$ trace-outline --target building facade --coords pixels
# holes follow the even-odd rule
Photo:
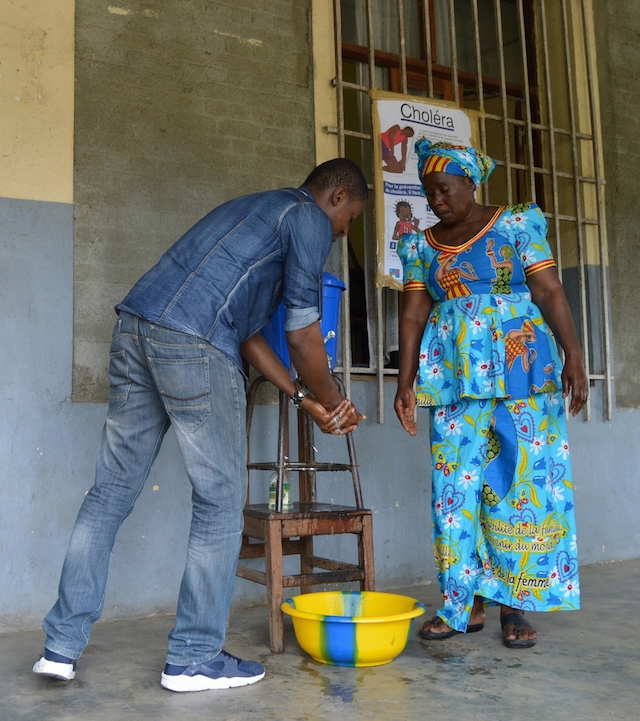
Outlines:
[[[386,38],[385,2],[373,3],[383,17],[371,81],[363,75],[361,12],[370,4],[353,0],[129,1],[113,5],[95,0],[35,0],[27,5],[11,1],[0,22],[0,100],[2,107],[0,174],[0,283],[2,342],[0,361],[0,631],[35,627],[52,603],[69,534],[83,496],[92,483],[96,448],[106,409],[108,347],[115,305],[170,244],[211,208],[236,195],[300,183],[316,162],[345,153],[368,164],[366,110],[356,95],[371,85],[420,94],[414,84],[428,81],[428,66],[436,69],[424,92],[471,105],[480,102],[464,57],[472,60],[473,10],[485,2],[403,2],[406,28],[452,16],[460,29],[434,50],[405,37],[405,71],[398,41]],[[640,308],[635,226],[637,181],[633,165],[640,90],[636,80],[640,23],[631,0],[567,0],[570,17],[586,15],[599,84],[597,123],[601,147],[593,157],[602,160],[605,229],[593,247],[606,251],[580,279],[567,251],[565,285],[578,287],[577,314],[590,313],[582,329],[594,347],[604,348],[603,326],[610,327],[612,392],[607,403],[603,356],[592,355],[594,377],[590,420],[581,417],[570,422],[582,564],[640,556],[639,501],[634,491],[640,448],[634,441],[640,428],[639,335],[632,320]],[[406,435],[393,416],[393,308],[398,298],[379,295],[368,276],[371,230],[364,221],[329,263],[351,281],[349,343],[341,353],[355,403],[370,418],[355,434],[366,506],[373,508],[377,579],[380,587],[421,583],[435,579],[430,537],[430,474],[426,412],[417,439]],[[182,571],[190,516],[190,489],[175,441],[169,433],[145,488],[114,549],[105,618],[173,610]],[[278,412],[268,396],[256,412],[253,454],[267,458],[274,456]],[[533,189],[553,197],[551,170],[536,186],[536,158],[527,166],[525,137],[523,160],[512,147],[513,194]],[[541,1],[502,0],[505,35],[518,7],[535,28]],[[321,499],[349,502],[349,480],[337,476],[319,481]],[[490,115],[517,112],[511,94],[487,99],[487,143],[491,143]],[[340,440],[321,437],[317,442],[320,457],[339,460],[347,454]],[[236,603],[260,600],[264,588],[238,580]],[[322,541],[345,555],[356,552],[348,538]],[[549,48],[558,54],[562,45],[549,15]],[[515,140],[527,121],[508,123],[505,115],[496,127],[507,125]],[[266,497],[266,479],[256,478],[251,498]],[[605,298],[592,291],[580,305],[580,284],[602,288]],[[548,204],[549,218],[571,214]],[[592,319],[605,307],[607,323]],[[489,201],[502,202],[497,185]],[[459,82],[445,78],[455,67]]]

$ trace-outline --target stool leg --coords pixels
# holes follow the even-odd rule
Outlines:
[[[367,515],[363,517],[363,524],[361,532],[358,535],[358,544],[359,564],[364,572],[364,580],[360,582],[360,588],[364,591],[375,591],[375,585],[374,557],[373,538],[373,524],[371,515]]]
[[[315,460],[315,453],[313,449],[313,422],[310,416],[303,411],[298,411],[298,458],[300,462],[312,464]],[[299,472],[299,495],[301,503],[312,503],[316,501],[316,484],[314,471]],[[310,560],[313,555],[313,536],[300,537],[300,574],[309,574],[313,573],[314,568]],[[313,586],[300,586],[300,594],[313,592]]]
[[[310,560],[313,555],[313,536],[306,536],[301,538],[300,539],[301,546],[300,561],[300,570],[301,574],[313,574],[314,568]],[[313,592],[313,586],[300,586],[300,593],[309,593]]]
[[[270,642],[271,651],[275,653],[282,653],[284,649],[284,631],[283,614],[280,607],[283,601],[283,566],[282,543],[282,529],[280,521],[268,522],[268,528],[265,539],[266,590],[269,620]]]

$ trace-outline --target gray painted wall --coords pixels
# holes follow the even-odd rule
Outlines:
[[[38,627],[42,616],[55,601],[57,583],[68,538],[84,493],[92,483],[95,453],[106,408],[103,404],[71,403],[72,283],[72,207],[60,204],[0,199],[0,300],[4,311],[0,317],[0,550],[0,622],[1,631]],[[429,517],[430,479],[426,412],[421,412],[419,437],[412,439],[401,430],[392,412],[393,382],[387,385],[385,425],[375,423],[375,384],[367,382],[354,383],[354,401],[371,418],[357,431],[356,444],[361,468],[365,501],[373,509],[377,576],[380,588],[434,580]],[[170,432],[134,511],[122,527],[113,555],[105,618],[169,611],[174,607],[184,560],[190,510],[190,491],[176,444]],[[640,411],[618,410],[612,423],[602,421],[601,402],[596,393],[593,422],[571,421],[570,434],[573,451],[581,561],[585,563],[637,557],[640,549],[639,507],[632,470],[640,465]],[[257,407],[253,445],[255,458],[272,459],[276,433],[276,407]],[[319,491],[326,500],[349,500],[349,477],[322,479]],[[319,436],[320,457],[328,460],[346,457],[345,445],[338,439]],[[263,587],[243,581],[237,585],[236,604],[264,599]],[[322,545],[350,557],[356,553],[352,538],[326,539]],[[257,500],[267,484],[256,478]]]
[[[604,159],[605,163],[607,224],[611,278],[611,296],[616,380],[617,404],[622,407],[640,407],[640,334],[637,328],[637,319],[640,315],[640,237],[638,231],[638,195],[640,191],[636,161],[640,154],[640,15],[637,0],[593,0],[597,49]]]

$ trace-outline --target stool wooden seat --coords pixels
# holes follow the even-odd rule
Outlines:
[[[272,470],[278,474],[278,487],[276,497],[276,510],[270,510],[267,504],[250,504],[249,493],[244,511],[244,528],[240,559],[265,558],[265,572],[239,564],[237,570],[237,576],[266,586],[271,650],[278,653],[284,651],[284,628],[281,607],[285,588],[300,587],[302,593],[312,591],[315,584],[358,582],[361,590],[375,590],[373,551],[372,513],[363,507],[358,470],[352,434],[345,436],[349,455],[349,463],[324,463],[316,461],[313,443],[314,421],[303,411],[298,409],[298,462],[289,462],[289,403],[285,394],[280,393],[279,406],[278,459],[274,462],[254,463],[250,462],[250,432],[257,389],[266,379],[260,376],[252,384],[247,399],[247,465],[249,470]],[[316,493],[316,476],[317,472],[351,472],[355,498],[355,507],[317,502]],[[320,535],[353,534],[357,537],[358,564],[320,557],[314,554],[313,538]],[[286,471],[298,473],[300,502],[294,504],[292,510],[282,511],[283,476]],[[291,575],[283,573],[283,556],[298,555],[300,559],[300,573]]]

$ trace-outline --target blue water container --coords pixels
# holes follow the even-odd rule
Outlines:
[[[322,314],[320,325],[325,344],[330,370],[334,369],[337,363],[338,335],[340,323],[340,311],[342,295],[346,288],[346,284],[334,275],[325,272],[323,275],[323,299]]]
[[[336,366],[337,360],[338,336],[340,317],[340,306],[343,292],[346,288],[345,283],[334,275],[324,272],[323,277],[323,289],[320,327],[325,343],[329,366],[331,370]],[[260,331],[267,342],[286,367],[290,369],[291,365],[284,326],[285,322],[285,314],[284,303],[281,302],[272,318]]]
[[[284,302],[280,302],[276,311],[270,320],[260,331],[263,336],[271,348],[280,359],[286,368],[290,368],[290,361],[284,326],[285,320]]]

